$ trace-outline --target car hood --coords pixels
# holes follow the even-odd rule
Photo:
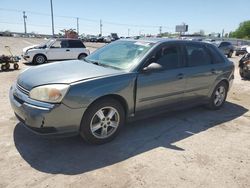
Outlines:
[[[23,48],[23,53],[27,52],[28,50],[35,49],[40,49],[44,48],[44,45],[40,45],[36,44],[38,45],[34,45]]]
[[[17,83],[25,89],[30,90],[37,86],[49,84],[68,84],[79,81],[112,75],[123,73],[123,71],[97,65],[78,60],[73,60],[69,61],[57,62],[53,63],[30,68],[21,73],[18,78]]]

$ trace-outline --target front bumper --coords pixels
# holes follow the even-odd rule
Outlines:
[[[31,56],[27,55],[21,55],[24,60],[30,62],[33,60]]]
[[[246,52],[247,54],[246,50],[237,49],[239,50],[235,50],[235,54],[238,55],[244,55]]]
[[[73,109],[63,104],[64,103],[58,104],[53,104],[36,101],[29,98],[27,94],[22,91],[15,83],[10,89],[9,96],[10,102],[15,114],[20,121],[28,128],[34,132],[40,135],[56,135],[61,134],[59,135],[78,134],[82,116],[86,109],[84,108],[77,109]]]

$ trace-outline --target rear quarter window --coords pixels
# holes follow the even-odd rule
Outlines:
[[[80,41],[78,40],[69,40],[69,48],[86,48],[84,44]]]
[[[219,50],[215,47],[210,45],[207,46],[207,47],[212,57],[214,65],[215,64],[224,63],[225,61],[223,57],[223,53],[222,55]]]

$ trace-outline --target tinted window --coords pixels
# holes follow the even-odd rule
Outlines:
[[[231,45],[229,42],[222,42],[220,45],[220,47],[223,47]]]
[[[208,45],[207,47],[209,50],[213,58],[213,63],[217,64],[220,63],[224,63],[224,59],[221,54],[218,50],[216,50],[218,49],[212,46]]]
[[[80,41],[78,40],[70,40],[68,41],[69,43],[69,48],[85,48],[84,44]]]
[[[203,45],[197,44],[186,44],[185,49],[186,47],[187,56],[187,60],[188,66],[192,67],[197,66],[199,66],[208,65],[212,63],[211,57],[210,56],[206,50]]]
[[[165,69],[174,69],[179,67],[179,63],[180,57],[179,59],[180,55],[179,50],[177,46],[165,46],[158,50],[155,56],[156,60],[156,63],[160,64]]]

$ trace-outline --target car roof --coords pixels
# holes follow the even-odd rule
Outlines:
[[[194,41],[186,40],[178,39],[162,38],[144,38],[136,39],[132,39],[128,38],[130,39],[119,39],[122,41],[130,41],[145,42],[151,43],[158,44],[169,42],[178,43],[190,43],[195,44],[193,43],[202,44],[207,44],[207,43],[200,41]]]
[[[68,40],[79,40],[81,39],[69,38],[54,38],[59,41]]]

